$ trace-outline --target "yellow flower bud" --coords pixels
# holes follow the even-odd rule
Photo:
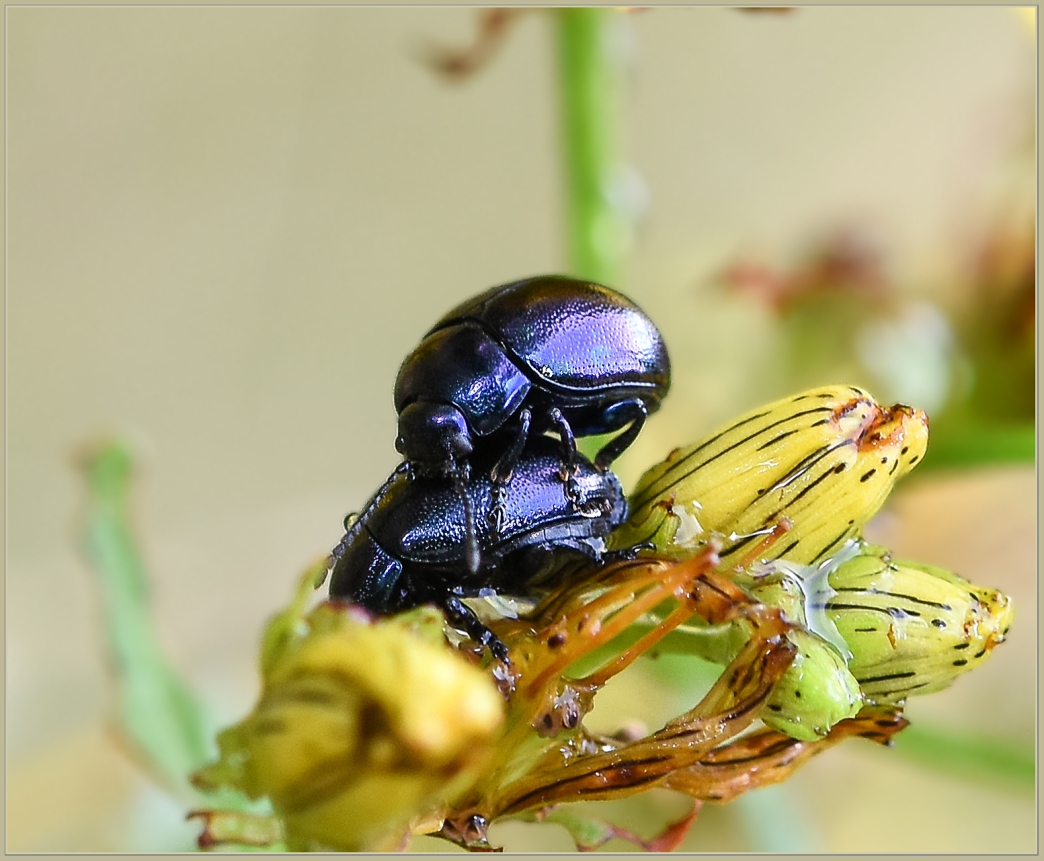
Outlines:
[[[660,552],[679,557],[689,556],[710,532],[722,533],[727,541],[721,555],[726,564],[737,562],[785,516],[793,527],[763,552],[762,559],[784,558],[799,563],[814,563],[839,550],[878,511],[896,480],[916,465],[925,453],[928,437],[928,419],[922,411],[901,405],[882,407],[864,390],[846,385],[814,389],[757,409],[695,444],[672,452],[666,460],[644,473],[630,499],[632,513],[627,523],[613,534],[612,545],[620,548],[651,540]]]
[[[220,761],[197,774],[197,785],[231,785],[254,798],[267,795],[283,824],[288,849],[362,850],[386,845],[418,813],[468,787],[491,754],[504,718],[504,703],[491,677],[444,644],[435,643],[410,630],[411,616],[370,623],[336,604],[323,604],[301,619],[294,638],[281,637],[282,648],[269,650],[263,692],[255,709],[244,721],[219,735]],[[279,618],[270,630],[288,630],[285,618]]]

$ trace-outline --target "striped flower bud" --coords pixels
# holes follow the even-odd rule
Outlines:
[[[613,547],[624,547],[652,541],[660,552],[679,557],[689,556],[711,531],[723,534],[727,543],[721,554],[724,563],[735,562],[785,516],[793,523],[790,531],[765,551],[763,559],[784,557],[797,563],[814,563],[839,550],[878,511],[897,479],[916,465],[926,452],[929,425],[924,412],[902,405],[882,407],[862,389],[846,385],[813,389],[753,411],[693,445],[673,451],[666,460],[644,473],[630,498],[631,518],[613,534]]]
[[[837,567],[826,579],[828,587],[810,595],[809,614],[821,612],[845,640],[851,653],[847,663],[868,701],[882,704],[901,703],[907,696],[928,693],[947,687],[958,675],[979,665],[996,645],[1004,641],[1014,615],[1011,599],[996,590],[975,586],[955,574],[935,566],[892,560],[882,548],[866,545],[861,553]]]

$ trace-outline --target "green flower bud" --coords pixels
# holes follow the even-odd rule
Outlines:
[[[860,687],[841,655],[828,643],[816,635],[801,629],[796,629],[788,633],[788,638],[799,648],[793,662],[777,684],[761,715],[763,723],[793,738],[804,741],[813,741],[826,737],[832,727],[842,720],[855,717],[864,703]]]
[[[851,655],[848,664],[869,702],[900,703],[909,695],[929,693],[947,687],[956,677],[980,664],[995,646],[1004,641],[1014,614],[1011,600],[999,591],[974,585],[955,574],[935,566],[892,560],[883,549],[867,545],[860,554],[838,566],[827,578],[829,589],[814,595],[810,610],[823,613],[848,645]]]
[[[737,581],[759,602],[782,610],[786,619],[796,626],[786,636],[798,648],[794,660],[775,687],[761,714],[762,721],[768,726],[800,741],[813,741],[825,737],[837,722],[856,716],[863,704],[863,697],[858,683],[846,663],[848,646],[828,620],[813,614],[814,626],[811,630],[807,612],[806,577],[813,583],[823,578],[834,561],[821,568],[797,565],[779,560],[755,567],[756,575],[736,574]],[[724,664],[732,660],[749,638],[745,625],[729,624],[703,627],[688,640],[690,649],[706,660]],[[839,555],[839,559],[850,558],[853,548]]]

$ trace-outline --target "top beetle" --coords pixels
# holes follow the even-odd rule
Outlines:
[[[561,276],[540,276],[495,287],[456,307],[439,320],[402,364],[395,385],[395,405],[399,418],[396,447],[413,467],[424,473],[466,474],[466,465],[478,438],[502,432],[502,454],[490,474],[498,493],[489,517],[496,523],[502,510],[503,491],[530,432],[558,431],[563,446],[562,477],[569,484],[577,464],[574,436],[609,433],[628,426],[597,453],[594,465],[603,471],[635,440],[648,414],[658,408],[670,385],[669,359],[661,335],[650,319],[626,297],[602,285]]]

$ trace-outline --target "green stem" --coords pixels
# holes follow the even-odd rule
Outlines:
[[[199,800],[188,784],[187,774],[203,765],[214,752],[211,745],[212,729],[201,705],[163,655],[149,615],[146,572],[128,520],[128,493],[132,472],[132,460],[127,447],[118,442],[108,442],[87,452],[80,463],[87,479],[88,495],[83,536],[83,550],[100,583],[109,659],[116,676],[120,728],[144,763],[170,790],[183,799]]]
[[[895,747],[896,751],[937,770],[974,780],[1002,780],[1031,792],[1036,783],[1034,750],[986,738],[944,731],[933,727],[913,724],[896,736]]]
[[[610,30],[617,12],[611,9],[590,7],[558,9],[562,124],[568,219],[570,266],[573,275],[614,286],[619,284],[630,239],[630,219],[613,200],[612,190],[620,175],[618,144],[617,75],[610,49]]]
[[[943,415],[940,420],[933,422],[930,445],[925,460],[925,468],[961,468],[1007,464],[1031,464],[1035,462],[1036,428],[1034,422],[992,422],[956,412]]]

